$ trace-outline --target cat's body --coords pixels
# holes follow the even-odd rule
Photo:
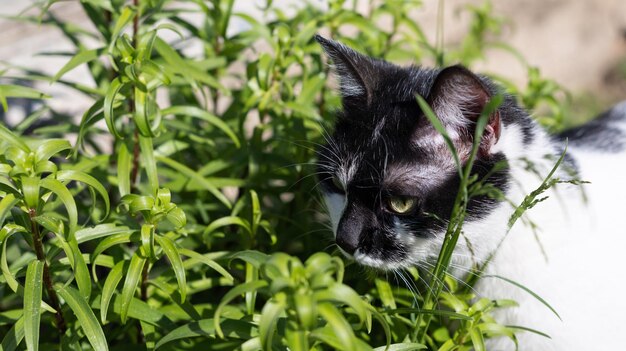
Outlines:
[[[567,153],[576,168],[578,178],[591,182],[583,186],[559,185],[547,192],[550,198],[527,213],[528,218],[538,225],[537,238],[527,225],[517,224],[507,236],[486,273],[503,276],[525,285],[544,299],[558,312],[562,320],[528,293],[496,278],[482,278],[477,287],[478,294],[491,298],[512,298],[520,303],[520,307],[501,312],[499,323],[530,327],[551,335],[551,340],[532,333],[518,334],[521,350],[617,350],[625,347],[618,336],[626,327],[626,301],[618,297],[626,290],[626,279],[623,272],[623,249],[626,245],[626,228],[620,219],[626,214],[626,148],[622,147],[626,139],[626,102],[611,109],[612,120],[597,120],[590,125],[566,133],[556,140],[537,127],[534,148],[521,148],[515,145],[503,145],[509,152],[512,176],[521,185],[514,185],[507,196],[516,199],[536,188],[540,181],[536,175],[524,169],[525,163],[514,159],[535,157],[535,164],[542,164],[542,152],[564,145],[566,136],[568,141]],[[512,350],[511,342],[503,339],[491,345],[493,350]],[[502,214],[494,213],[494,222],[509,214],[509,207],[502,205]],[[543,161],[543,176],[554,161]],[[481,230],[469,224],[465,231]],[[515,156],[511,150],[517,150],[521,153]]]
[[[549,136],[515,102],[513,97],[505,96],[504,102],[489,118],[472,172],[492,184],[514,204],[519,204],[525,195],[537,188],[563,151],[565,136],[570,139],[565,166],[554,176],[566,179],[573,178],[571,170],[576,170],[579,178],[592,183],[584,186],[587,203],[578,185],[560,184],[548,192],[550,199],[530,210],[527,217],[539,226],[537,237],[526,225],[519,223],[507,234],[507,223],[514,208],[511,203],[482,196],[474,197],[468,205],[468,214],[453,259],[454,273],[460,276],[475,262],[482,262],[498,249],[485,274],[503,276],[526,286],[548,301],[561,314],[562,322],[546,307],[525,291],[498,278],[482,278],[476,287],[476,294],[495,299],[504,298],[517,300],[521,307],[507,310],[500,315],[500,323],[533,328],[551,335],[552,340],[530,333],[518,334],[521,350],[593,350],[621,348],[617,332],[626,326],[626,305],[621,297],[626,280],[621,270],[622,253],[626,243],[626,227],[619,221],[625,212],[626,186],[626,104],[619,105],[604,118],[559,137]],[[338,246],[360,264],[391,270],[414,265],[425,267],[437,258],[460,180],[455,165],[443,138],[426,119],[415,99],[415,95],[423,96],[431,106],[453,141],[462,163],[467,161],[473,140],[475,122],[488,101],[500,91],[493,83],[460,67],[437,70],[414,67],[403,68],[363,56],[340,44],[317,37],[336,66],[340,79],[344,107],[328,145],[320,151],[319,166],[320,178]],[[490,345],[493,350],[514,349],[509,340],[497,340]],[[495,166],[503,163],[509,165],[492,173]]]

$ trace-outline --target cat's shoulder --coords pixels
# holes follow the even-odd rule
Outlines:
[[[620,153],[626,151],[626,101],[622,101],[600,115],[596,118],[580,126],[566,130],[557,136],[562,139],[568,139],[569,144],[576,147],[587,149],[591,151],[597,151],[613,153]]]

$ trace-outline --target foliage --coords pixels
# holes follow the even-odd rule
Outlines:
[[[311,37],[319,31],[368,54],[394,61],[432,59],[440,64],[460,61],[468,65],[481,58],[486,49],[506,47],[495,39],[503,20],[492,17],[490,5],[466,9],[473,19],[464,42],[453,48],[430,44],[419,25],[410,18],[420,1],[370,2],[364,12],[357,9],[358,1],[331,0],[324,11],[311,2],[286,11],[268,1],[256,10],[267,20],[234,11],[234,0],[104,0],[79,2],[94,30],[55,18],[53,0],[32,5],[40,10],[40,16],[20,15],[12,20],[58,28],[74,46],[74,51],[48,54],[66,57],[68,62],[52,77],[30,67],[7,67],[3,78],[58,83],[89,97],[92,103],[81,116],[68,116],[43,100],[34,112],[15,126],[0,125],[0,269],[0,321],[1,349],[127,350],[143,344],[148,350],[205,349],[313,349],[414,350],[424,348],[446,350],[484,349],[484,337],[503,336],[515,339],[515,329],[499,325],[489,314],[494,309],[514,306],[512,301],[477,300],[442,271],[434,272],[442,283],[422,297],[415,285],[421,275],[416,269],[405,271],[406,287],[375,277],[363,281],[361,268],[345,267],[340,255],[324,254],[331,237],[320,214],[313,166],[316,145],[322,142],[339,104],[325,59]],[[558,86],[542,78],[530,67],[531,82],[520,95],[522,102],[532,107],[548,102],[557,116],[561,109],[553,96]],[[5,112],[12,105],[11,98],[48,99],[44,92],[18,85],[2,85],[0,98]],[[93,82],[87,86],[64,79],[66,73],[85,65]],[[233,32],[235,20],[244,28]],[[390,19],[388,29],[377,24]]]

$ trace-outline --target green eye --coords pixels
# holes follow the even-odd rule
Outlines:
[[[415,208],[417,204],[417,200],[415,198],[402,196],[392,196],[387,199],[387,208],[392,212],[399,214],[405,214],[411,211]]]
[[[332,182],[334,186],[338,189],[342,191],[346,191],[345,190],[344,186],[340,179],[336,176],[333,176],[332,178]]]

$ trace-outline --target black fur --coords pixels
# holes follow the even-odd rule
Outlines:
[[[317,37],[336,67],[341,83],[343,110],[338,114],[335,128],[328,146],[319,149],[318,168],[323,192],[344,193],[331,182],[334,174],[342,165],[338,161],[360,160],[359,166],[347,187],[347,204],[338,228],[337,244],[351,255],[358,248],[360,253],[383,260],[399,261],[405,258],[406,248],[396,238],[393,230],[395,221],[400,221],[415,236],[427,238],[446,226],[446,220],[450,217],[460,180],[457,171],[441,171],[441,181],[431,181],[395,184],[387,179],[390,173],[419,168],[437,161],[431,149],[415,147],[416,129],[429,125],[414,96],[429,97],[441,70],[411,66],[405,68],[361,55],[338,43]],[[507,167],[492,173],[496,164],[507,161],[505,155],[496,153],[478,159],[471,171],[481,179],[487,176],[487,181],[504,193],[510,180]],[[532,123],[527,113],[516,105],[513,97],[505,95],[504,103],[497,109],[503,125],[519,125],[524,135],[524,143],[530,143],[534,137]],[[385,209],[384,200],[391,195],[413,197],[419,201],[418,208],[409,214],[401,215],[393,214]],[[472,198],[468,206],[469,219],[479,219],[486,215],[495,207],[497,200],[484,195]],[[487,91],[490,96],[500,93],[500,89],[487,78],[474,76]],[[355,88],[348,85],[356,83],[362,86]]]
[[[616,124],[621,123],[626,123],[626,104],[621,104],[605,112],[595,119],[581,126],[567,130],[557,136],[560,140],[568,139],[569,143],[594,150],[598,150],[610,153],[617,153],[626,149],[626,135],[623,130],[617,127]]]

